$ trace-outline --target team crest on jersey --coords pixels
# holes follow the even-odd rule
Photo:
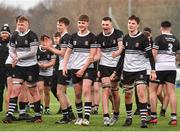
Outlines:
[[[32,76],[28,76],[28,81],[32,81]]]
[[[34,42],[37,42],[37,39],[34,39]]]
[[[142,80],[144,76],[141,74],[140,77]]]
[[[116,40],[114,38],[113,43],[114,44],[116,44]]]
[[[126,42],[125,44],[126,48],[128,46],[128,42]]]
[[[139,47],[139,42],[136,42],[135,46],[138,47]]]
[[[25,40],[25,45],[29,44],[28,43],[28,40]]]
[[[73,45],[76,45],[77,43],[77,41],[73,41]]]
[[[87,41],[85,41],[85,45],[88,46],[89,44],[89,42]]]
[[[105,46],[105,42],[103,42],[102,45]]]
[[[50,58],[50,55],[48,53],[47,58]]]
[[[85,77],[88,77],[88,73],[85,73]]]
[[[15,41],[15,45],[17,45],[17,41]]]
[[[0,47],[2,45],[0,42]]]

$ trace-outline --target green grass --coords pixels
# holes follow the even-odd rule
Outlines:
[[[17,122],[10,124],[6,124],[0,123],[0,131],[145,131],[143,130],[150,131],[180,131],[180,125],[175,126],[171,126],[167,125],[168,122],[170,118],[170,108],[168,108],[166,115],[166,117],[159,117],[158,124],[156,125],[151,125],[147,126],[150,128],[146,129],[142,129],[139,127],[140,121],[140,117],[138,116],[134,116],[133,119],[133,125],[130,127],[121,127],[124,122],[126,116],[125,109],[124,100],[124,96],[122,93],[122,89],[120,92],[121,98],[120,113],[120,120],[113,126],[108,126],[110,127],[103,126],[103,119],[101,105],[100,106],[99,115],[92,115],[90,120],[91,122],[90,126],[86,127],[87,126],[76,126],[73,124],[59,125],[54,123],[63,115],[58,115],[54,114],[58,111],[59,105],[55,98],[51,95],[51,108],[53,115],[43,115],[43,123],[37,124],[31,123],[27,123],[24,121]],[[75,113],[74,100],[74,93],[72,88],[68,88],[68,94],[73,105],[74,111]],[[177,97],[177,101],[179,100],[180,96],[180,89],[176,89]],[[3,119],[5,116],[5,112],[1,112],[0,115],[0,119]],[[180,113],[180,109],[179,108],[177,113]],[[158,108],[161,106],[158,103]],[[178,109],[180,104],[178,102]],[[135,110],[135,103],[133,107]],[[180,120],[179,116],[177,120]],[[159,109],[158,109],[158,113],[159,113]]]

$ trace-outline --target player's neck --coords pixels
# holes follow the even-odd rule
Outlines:
[[[69,32],[67,30],[63,30],[65,31],[61,32],[61,37],[62,37],[67,33]]]
[[[81,30],[77,33],[81,36],[83,36],[89,33],[89,30],[87,29],[85,30]]]
[[[164,30],[160,32],[163,34],[172,34],[171,31],[167,30]]]
[[[138,34],[139,31],[137,30],[133,30],[135,31],[131,31],[129,32],[130,36],[134,36]]]

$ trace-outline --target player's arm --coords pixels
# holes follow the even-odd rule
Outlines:
[[[96,54],[96,48],[90,48],[90,52],[88,57],[85,63],[81,69],[83,71],[85,71],[89,66],[91,64],[94,62],[94,57]]]
[[[112,53],[112,57],[115,58],[121,54],[124,48],[123,43],[124,42],[120,41],[118,43],[118,50],[113,52]]]
[[[63,75],[66,76],[68,72],[67,66],[70,56],[72,52],[72,48],[68,47],[66,50],[64,57],[63,64]]]
[[[51,67],[55,65],[56,60],[56,56],[54,55],[52,55],[51,60],[47,63],[43,64],[39,64],[39,66],[42,68],[46,68],[44,69]]]
[[[16,52],[16,48],[11,46],[9,46],[9,54],[11,57],[12,58],[16,58],[17,56]]]
[[[121,54],[121,57],[120,57],[116,67],[115,71],[113,71],[112,75],[110,77],[111,80],[113,80],[117,77],[120,77],[123,69],[124,60],[125,54],[125,50],[123,50]]]
[[[154,58],[156,57],[155,53],[156,53],[155,51],[153,56],[153,54],[151,46],[149,45],[149,41],[145,36],[144,41],[144,42],[146,54],[149,59],[151,67],[151,76],[150,74],[151,80],[155,80],[156,78],[155,63],[155,59]]]
[[[66,48],[61,48],[60,50],[53,47],[54,46],[47,45],[45,46],[43,46],[43,48],[48,50],[53,53],[62,57],[64,57],[66,50]]]
[[[123,43],[123,33],[119,31],[116,33],[117,38],[118,50],[117,50],[113,52],[112,53],[112,57],[115,58],[121,54],[124,48]]]
[[[30,47],[30,51],[27,52],[23,54],[20,54],[17,56],[18,60],[31,58],[32,57],[36,56],[37,51],[38,49],[38,45],[35,45]]]

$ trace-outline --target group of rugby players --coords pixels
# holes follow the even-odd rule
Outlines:
[[[0,46],[1,56],[0,67],[1,75],[1,104],[0,109],[2,112],[3,90],[7,81],[7,86],[6,103],[7,115],[2,121],[5,123],[11,123],[18,120],[25,120],[28,122],[42,122],[42,113],[46,114],[50,114],[50,90],[52,90],[58,101],[62,110],[63,118],[55,122],[58,124],[67,124],[73,121],[75,125],[82,125],[86,126],[90,125],[90,113],[97,114],[98,112],[100,94],[99,93],[99,88],[102,87],[102,101],[103,123],[106,126],[113,125],[118,121],[119,117],[120,103],[119,86],[124,89],[125,105],[127,116],[123,125],[124,127],[131,126],[132,122],[132,117],[133,91],[135,88],[137,107],[137,111],[140,115],[140,128],[147,128],[148,123],[156,124],[158,122],[157,115],[157,98],[159,98],[162,104],[161,114],[164,115],[169,101],[171,108],[171,117],[169,125],[177,125],[177,106],[175,90],[176,70],[176,55],[180,47],[179,42],[171,32],[171,23],[168,21],[163,21],[160,26],[160,30],[161,34],[155,38],[153,43],[150,28],[144,28],[143,32],[139,31],[140,18],[132,14],[128,19],[127,27],[129,32],[124,36],[122,31],[114,28],[110,17],[104,17],[101,22],[102,32],[96,36],[88,29],[89,23],[89,17],[86,15],[80,15],[77,23],[78,31],[71,35],[67,32],[70,21],[65,17],[60,18],[57,22],[57,32],[53,34],[53,39],[45,34],[41,35],[40,41],[34,32],[29,28],[30,22],[26,16],[18,16],[16,19],[16,29],[10,37],[10,27],[6,24],[2,27],[1,32]],[[77,112],[77,118],[74,114],[66,89],[71,78],[75,96],[75,104]],[[33,117],[26,113],[26,108],[29,103],[33,104],[35,116]],[[13,115],[17,107],[17,103],[19,103],[19,117],[18,119]],[[108,101],[110,100],[112,104],[112,117],[110,117]],[[162,93],[162,86],[164,90],[164,97],[157,93]],[[42,106],[44,100],[44,113]],[[149,115],[149,120],[146,116]],[[1,70],[5,68],[7,70]]]

